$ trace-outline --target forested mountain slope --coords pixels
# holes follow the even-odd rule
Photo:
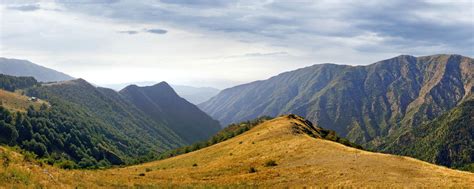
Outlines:
[[[474,79],[474,59],[458,55],[438,55],[419,57],[403,55],[366,66],[352,66],[329,64],[320,64],[280,74],[267,80],[258,81],[223,90],[219,94],[208,101],[199,105],[199,107],[224,125],[265,115],[272,116],[290,113],[301,115],[326,128],[333,130],[356,143],[377,146],[384,143],[384,136],[398,135],[404,130],[435,118],[459,104],[473,91]]]
[[[392,142],[387,144],[383,149],[386,152],[410,156],[418,158],[422,160],[450,167],[454,167],[474,172],[474,99],[471,99],[454,108],[432,121],[417,127],[412,128],[406,131]]]
[[[87,167],[106,166],[113,164],[134,163],[151,159],[164,151],[184,145],[185,141],[178,136],[163,122],[158,122],[151,119],[113,90],[95,87],[83,80],[79,79],[57,83],[38,85],[23,89],[27,95],[36,97],[48,103],[39,108],[29,107],[26,113],[16,112],[6,109],[2,109],[2,121],[7,129],[11,130],[11,135],[3,137],[3,143],[13,145],[17,144],[24,149],[35,152],[38,156],[47,158],[53,163],[64,163],[68,161],[76,162],[79,167]]]

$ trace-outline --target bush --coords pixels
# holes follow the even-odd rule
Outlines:
[[[35,161],[37,157],[38,156],[34,153],[29,151],[22,151],[23,157],[23,161],[28,162],[35,162]]]
[[[264,166],[267,167],[277,166],[276,165],[278,164],[273,160],[267,160],[269,161],[265,162]]]
[[[63,160],[57,164],[60,168],[65,169],[73,169],[77,167],[77,165],[75,164],[76,163],[70,160]]]
[[[153,170],[150,168],[146,168],[145,171],[147,172],[151,172]]]
[[[5,151],[5,152],[0,153],[0,159],[4,160],[3,161],[2,165],[3,165],[4,168],[7,168],[9,166],[11,159],[10,160],[10,155],[9,153]]]
[[[145,176],[145,173],[140,173],[139,176]]]
[[[248,171],[250,173],[254,173],[258,171],[254,168],[254,167],[250,167]]]
[[[195,167],[199,166],[195,163],[191,166]]]

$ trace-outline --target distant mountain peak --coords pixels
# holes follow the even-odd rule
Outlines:
[[[38,81],[45,82],[63,81],[75,79],[68,75],[58,71],[38,65],[26,60],[14,59],[0,57],[0,73],[15,76],[31,76],[38,80]]]

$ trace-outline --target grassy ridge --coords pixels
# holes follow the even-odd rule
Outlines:
[[[9,164],[5,166],[0,166],[0,187],[59,188],[143,188],[198,187],[206,188],[225,187],[276,187],[280,188],[291,187],[350,187],[359,188],[363,187],[380,188],[415,188],[419,187],[438,188],[461,188],[470,187],[474,181],[474,174],[466,172],[457,171],[420,161],[412,158],[369,152],[349,147],[327,140],[316,138],[303,131],[308,130],[316,136],[319,132],[300,119],[285,116],[266,121],[244,133],[222,142],[200,150],[166,159],[133,166],[101,170],[66,170],[26,161],[24,156],[8,149],[9,163],[4,163],[6,158],[0,158],[0,165]],[[3,152],[4,148],[0,147],[0,157]]]

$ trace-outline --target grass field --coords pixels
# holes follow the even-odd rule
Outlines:
[[[263,187],[288,187],[321,186],[337,187],[341,186],[364,187],[417,187],[436,188],[457,187],[474,188],[474,174],[450,169],[406,157],[369,152],[348,147],[341,144],[325,140],[313,138],[304,133],[298,131],[303,127],[308,127],[301,119],[284,116],[266,122],[241,135],[224,142],[193,152],[164,160],[128,167],[103,170],[63,170],[53,167],[40,165],[26,161],[20,154],[6,148],[1,148],[0,162],[4,165],[0,170],[0,183],[4,188],[19,187],[73,188],[124,187],[211,187],[215,186],[244,187],[258,186]],[[6,158],[10,162],[5,166]]]
[[[48,102],[39,99],[37,102],[29,101],[29,97],[24,95],[21,95],[21,91],[15,92],[11,92],[0,89],[0,105],[12,111],[18,111],[25,112],[30,105],[32,105],[36,108],[39,108],[43,103],[47,103]]]

